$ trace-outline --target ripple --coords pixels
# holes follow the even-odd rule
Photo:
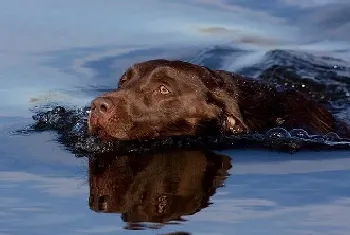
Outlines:
[[[346,139],[342,139],[335,133],[331,132],[325,135],[309,135],[304,129],[294,129],[289,132],[285,129],[279,127],[273,128],[265,133],[258,133],[223,136],[203,136],[199,137],[193,136],[173,136],[161,139],[152,139],[121,141],[101,141],[98,137],[90,136],[88,132],[87,119],[90,110],[89,107],[82,107],[74,110],[60,106],[53,106],[49,107],[45,107],[45,111],[39,112],[33,115],[34,124],[30,128],[32,132],[21,130],[16,133],[27,133],[46,131],[56,131],[59,135],[58,141],[63,144],[66,148],[74,153],[79,157],[100,152],[108,152],[112,151],[122,154],[152,152],[167,150],[174,148],[189,149],[198,148],[215,150],[241,148],[258,148],[278,150],[293,152],[305,149],[313,150],[332,149],[350,149],[350,140]]]
[[[340,139],[339,135],[333,132],[329,132],[329,133],[325,135],[325,139],[329,141],[339,141]]]
[[[293,137],[295,137],[307,139],[309,138],[309,135],[305,130],[301,129],[293,129],[290,131],[290,135]]]
[[[290,133],[286,130],[282,128],[272,128],[274,129],[270,129],[266,134],[267,138],[274,139],[283,139],[291,137]]]

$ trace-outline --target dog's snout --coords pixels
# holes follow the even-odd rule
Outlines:
[[[113,103],[109,98],[105,97],[100,97],[93,100],[91,106],[91,112],[98,115],[106,115],[111,113],[113,109]]]

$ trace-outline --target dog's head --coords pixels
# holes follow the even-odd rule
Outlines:
[[[91,104],[91,112],[89,118],[89,129],[91,134],[96,134],[102,138],[111,138],[124,140],[181,135],[194,135],[224,132],[238,133],[248,130],[242,119],[238,104],[239,91],[232,80],[222,77],[218,73],[207,68],[180,61],[152,60],[132,65],[120,79],[117,89],[94,99]]]

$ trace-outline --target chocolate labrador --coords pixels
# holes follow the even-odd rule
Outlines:
[[[348,136],[349,131],[348,125],[342,124],[343,128],[339,128],[339,123],[324,106],[298,92],[292,90],[278,91],[275,86],[251,78],[247,78],[235,73],[220,70],[216,70],[182,61],[173,61],[158,59],[135,64],[127,70],[120,78],[117,89],[98,97],[92,101],[88,123],[90,133],[104,139],[114,139],[125,140],[184,135],[190,136],[201,135],[235,134],[257,132],[261,133],[277,126],[290,130],[299,128],[315,134],[325,134],[329,132],[337,132],[341,135]]]

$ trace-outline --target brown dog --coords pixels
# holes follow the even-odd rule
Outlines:
[[[310,133],[319,134],[325,134],[329,132],[336,132],[339,128],[338,123],[332,115],[325,107],[295,91],[277,91],[275,87],[250,78],[246,78],[237,74],[220,70],[212,70],[208,68],[181,61],[151,60],[142,63],[138,63],[129,68],[120,79],[117,89],[101,96],[93,100],[91,106],[91,113],[89,117],[89,130],[91,134],[96,134],[105,140],[113,138],[123,140],[181,135],[205,135],[230,134],[252,132],[264,132],[277,126],[289,129],[302,128]],[[346,131],[340,135],[347,135],[348,130],[346,125]]]

